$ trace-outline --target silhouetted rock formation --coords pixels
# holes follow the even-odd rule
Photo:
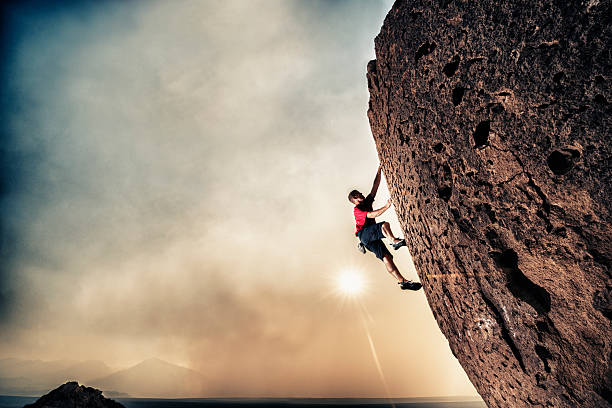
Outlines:
[[[68,382],[38,399],[35,403],[27,405],[24,408],[91,408],[125,408],[122,404],[102,396],[102,391],[89,387],[81,386],[76,382]]]
[[[368,64],[368,82],[371,96],[368,116],[395,206],[431,309],[452,350],[488,406],[520,407],[525,406],[586,407],[609,406],[612,400],[611,331],[612,303],[611,257],[612,147],[610,131],[611,15],[610,0],[577,1],[537,0],[511,1],[415,0],[396,1],[375,41],[376,59]]]

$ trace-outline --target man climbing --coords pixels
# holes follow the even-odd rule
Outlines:
[[[419,283],[410,281],[405,279],[401,274],[393,261],[393,257],[381,239],[384,237],[391,241],[391,246],[396,250],[406,245],[405,240],[395,237],[392,233],[389,222],[382,222],[376,223],[375,218],[383,214],[392,204],[390,198],[384,206],[376,210],[373,210],[373,202],[379,186],[381,178],[381,167],[379,166],[371,191],[366,198],[357,190],[350,191],[348,198],[350,202],[355,204],[354,210],[354,214],[356,222],[356,235],[365,248],[375,254],[377,258],[382,260],[388,272],[395,277],[403,290],[418,290],[423,286]]]

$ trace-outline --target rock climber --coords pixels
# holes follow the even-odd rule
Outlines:
[[[364,247],[375,254],[378,259],[382,260],[388,272],[398,280],[398,283],[403,290],[419,290],[422,286],[420,283],[407,280],[402,276],[393,260],[393,256],[386,247],[382,240],[383,237],[388,239],[395,251],[406,244],[405,240],[395,237],[388,222],[382,222],[376,223],[375,218],[383,214],[392,204],[390,198],[385,205],[377,210],[373,210],[373,202],[379,186],[381,178],[381,167],[379,166],[372,188],[367,197],[357,190],[351,191],[348,197],[349,201],[355,205],[354,210],[354,214],[356,222],[356,235],[360,241],[360,248],[365,253]]]

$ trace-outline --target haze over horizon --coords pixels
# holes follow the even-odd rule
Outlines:
[[[2,190],[0,207],[3,266],[0,270],[0,358],[99,360],[120,369],[153,357],[215,376],[201,396],[323,396],[386,397],[387,393],[377,371],[364,330],[359,304],[335,293],[335,278],[345,269],[355,270],[367,279],[366,292],[359,298],[369,313],[368,325],[392,397],[477,395],[438,328],[422,292],[402,292],[373,254],[361,255],[355,248],[354,221],[346,193],[355,187],[368,192],[379,163],[367,119],[368,93],[365,75],[367,62],[374,57],[373,42],[392,1],[180,1],[25,3],[5,6],[4,23]],[[394,258],[407,279],[418,279],[405,247]],[[397,234],[401,234],[392,208],[379,220],[390,220]],[[376,203],[382,205],[389,196],[383,181]]]

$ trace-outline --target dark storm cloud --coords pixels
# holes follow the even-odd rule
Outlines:
[[[33,264],[50,265],[57,261],[41,250],[23,234],[24,224],[36,217],[54,191],[44,164],[47,151],[45,144],[38,138],[53,137],[40,126],[32,112],[50,107],[41,106],[41,101],[30,91],[35,87],[46,93],[61,97],[61,91],[54,88],[54,81],[62,67],[62,57],[78,44],[80,38],[70,37],[61,39],[53,38],[57,33],[51,26],[62,21],[67,16],[84,21],[93,18],[102,6],[98,1],[28,1],[3,1],[0,7],[1,21],[0,56],[3,62],[0,68],[0,113],[3,120],[0,124],[0,254],[2,261],[0,268],[0,325],[4,325],[24,312],[25,304],[24,293],[28,291],[18,272],[21,262],[26,259]],[[55,48],[42,64],[23,62],[23,51],[32,41],[47,42],[45,46]]]
[[[0,57],[3,62],[0,66],[0,114],[3,119],[0,123],[0,256],[2,260],[0,266],[0,327],[12,317],[10,312],[15,310],[17,296],[12,274],[17,249],[18,229],[11,221],[14,214],[11,199],[18,191],[22,183],[22,176],[28,167],[28,152],[18,152],[13,148],[16,136],[11,127],[11,119],[22,109],[25,102],[20,96],[12,79],[13,68],[12,63],[18,49],[18,45],[22,32],[16,24],[15,17],[18,8],[14,2],[5,2],[0,7]]]

